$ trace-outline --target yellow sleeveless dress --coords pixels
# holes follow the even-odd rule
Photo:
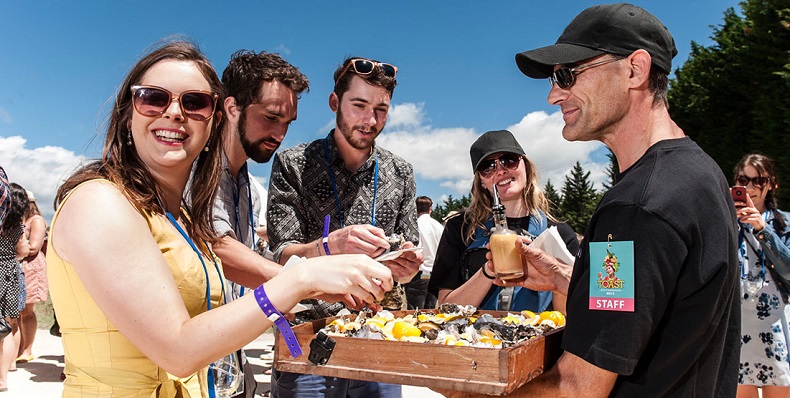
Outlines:
[[[61,331],[65,358],[65,379],[63,397],[137,397],[141,398],[158,397],[207,397],[207,367],[187,378],[179,378],[169,374],[145,356],[121,334],[98,307],[83,285],[72,265],[60,258],[54,247],[58,236],[50,235],[50,249],[47,254],[49,289]],[[145,214],[151,232],[166,260],[189,314],[193,317],[207,310],[205,271],[195,252],[165,216]],[[212,259],[203,255],[210,280],[212,308],[219,306],[222,298],[221,280]],[[56,224],[60,207],[54,216],[51,226]],[[157,316],[156,310],[152,308],[151,317]],[[69,199],[71,193],[63,200],[63,204]],[[110,184],[107,180],[98,180]]]

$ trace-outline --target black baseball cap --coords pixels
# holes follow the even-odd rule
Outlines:
[[[516,63],[522,73],[531,78],[548,78],[552,73],[555,65],[571,64],[605,54],[627,56],[639,49],[644,49],[651,55],[652,64],[668,74],[671,72],[671,60],[678,53],[672,36],[669,31],[654,15],[635,5],[623,3],[597,5],[586,9],[576,16],[553,45],[516,54]]]
[[[514,153],[520,155],[525,156],[524,151],[510,131],[504,130],[489,131],[480,136],[473,144],[470,149],[470,153],[473,170],[476,170],[482,161],[487,157],[493,154],[503,152]]]

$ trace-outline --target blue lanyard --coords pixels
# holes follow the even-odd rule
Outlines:
[[[193,241],[180,226],[170,212],[166,212],[166,215],[169,220],[189,244],[194,252],[196,253],[203,267],[206,279],[206,287],[207,309],[211,311],[210,282],[206,265],[200,252],[197,248]],[[216,395],[215,390],[215,385],[212,372],[208,371],[208,383],[209,397],[211,398],[215,398]],[[209,248],[209,252],[213,260],[221,284],[223,296],[226,304],[227,300],[224,294],[224,284],[223,279],[214,255]],[[204,241],[204,242],[208,249],[208,244]]]
[[[236,181],[234,181],[233,188],[233,195],[235,210],[236,225],[235,231],[243,244],[246,238],[242,238],[239,203],[239,196]],[[244,171],[247,173],[248,185],[248,211],[250,231],[253,236],[251,238],[254,243],[254,228],[253,207],[252,194],[251,196],[252,184],[251,177],[248,172]],[[244,295],[245,291],[245,287],[241,285],[239,295],[240,297]],[[232,176],[228,170],[227,172]]]
[[[328,146],[328,138],[324,138],[324,143],[325,154],[329,169],[330,176],[339,220],[342,229],[345,225],[345,218],[339,198],[338,191]],[[376,227],[376,205],[377,191],[379,179],[379,173],[378,154],[376,154],[374,165],[374,178],[373,199],[371,215],[371,225]]]
[[[236,227],[237,236],[241,237],[242,232],[241,227],[239,203],[239,197],[237,185],[234,180],[233,189],[233,196],[235,209]],[[247,176],[248,182],[248,197],[249,210],[248,212],[250,229],[254,235],[253,203],[251,192],[252,188],[252,184],[251,177],[248,172]]]

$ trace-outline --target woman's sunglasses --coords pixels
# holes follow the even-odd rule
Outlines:
[[[613,58],[594,63],[588,64],[573,68],[563,67],[556,69],[549,78],[550,83],[552,86],[555,84],[562,89],[566,89],[569,88],[575,84],[576,76],[586,70],[609,63],[623,59],[621,58]]]
[[[359,58],[357,59],[351,59],[343,70],[335,80],[335,83],[340,80],[350,68],[358,75],[367,75],[373,72],[375,68],[379,68],[384,76],[395,78],[398,70],[398,68],[393,65],[374,61],[366,59]]]
[[[511,153],[506,153],[496,158],[489,158],[482,161],[476,170],[482,177],[487,178],[491,177],[497,171],[497,164],[501,164],[504,169],[515,170],[518,166],[521,159],[519,155]]]
[[[142,115],[151,117],[160,116],[164,114],[174,100],[178,102],[186,117],[198,121],[204,121],[210,118],[214,113],[218,94],[205,91],[195,90],[184,91],[177,95],[163,88],[154,86],[144,86],[138,85],[131,87],[132,95],[132,102],[136,111]]]
[[[751,182],[755,188],[760,188],[766,185],[769,181],[768,177],[759,176],[751,178],[744,175],[739,175],[735,180],[737,185],[745,187]]]

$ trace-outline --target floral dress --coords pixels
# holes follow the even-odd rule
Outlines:
[[[788,353],[788,343],[790,336],[790,306],[775,282],[768,268],[771,263],[770,258],[790,263],[790,226],[783,231],[774,230],[773,213],[769,211],[763,214],[768,224],[763,231],[755,233],[749,225],[741,225],[739,236],[740,249],[739,256],[741,267],[741,286],[742,298],[741,323],[742,343],[740,361],[739,384],[759,386],[790,386],[790,361]],[[787,223],[787,213],[783,213],[784,217]]]

